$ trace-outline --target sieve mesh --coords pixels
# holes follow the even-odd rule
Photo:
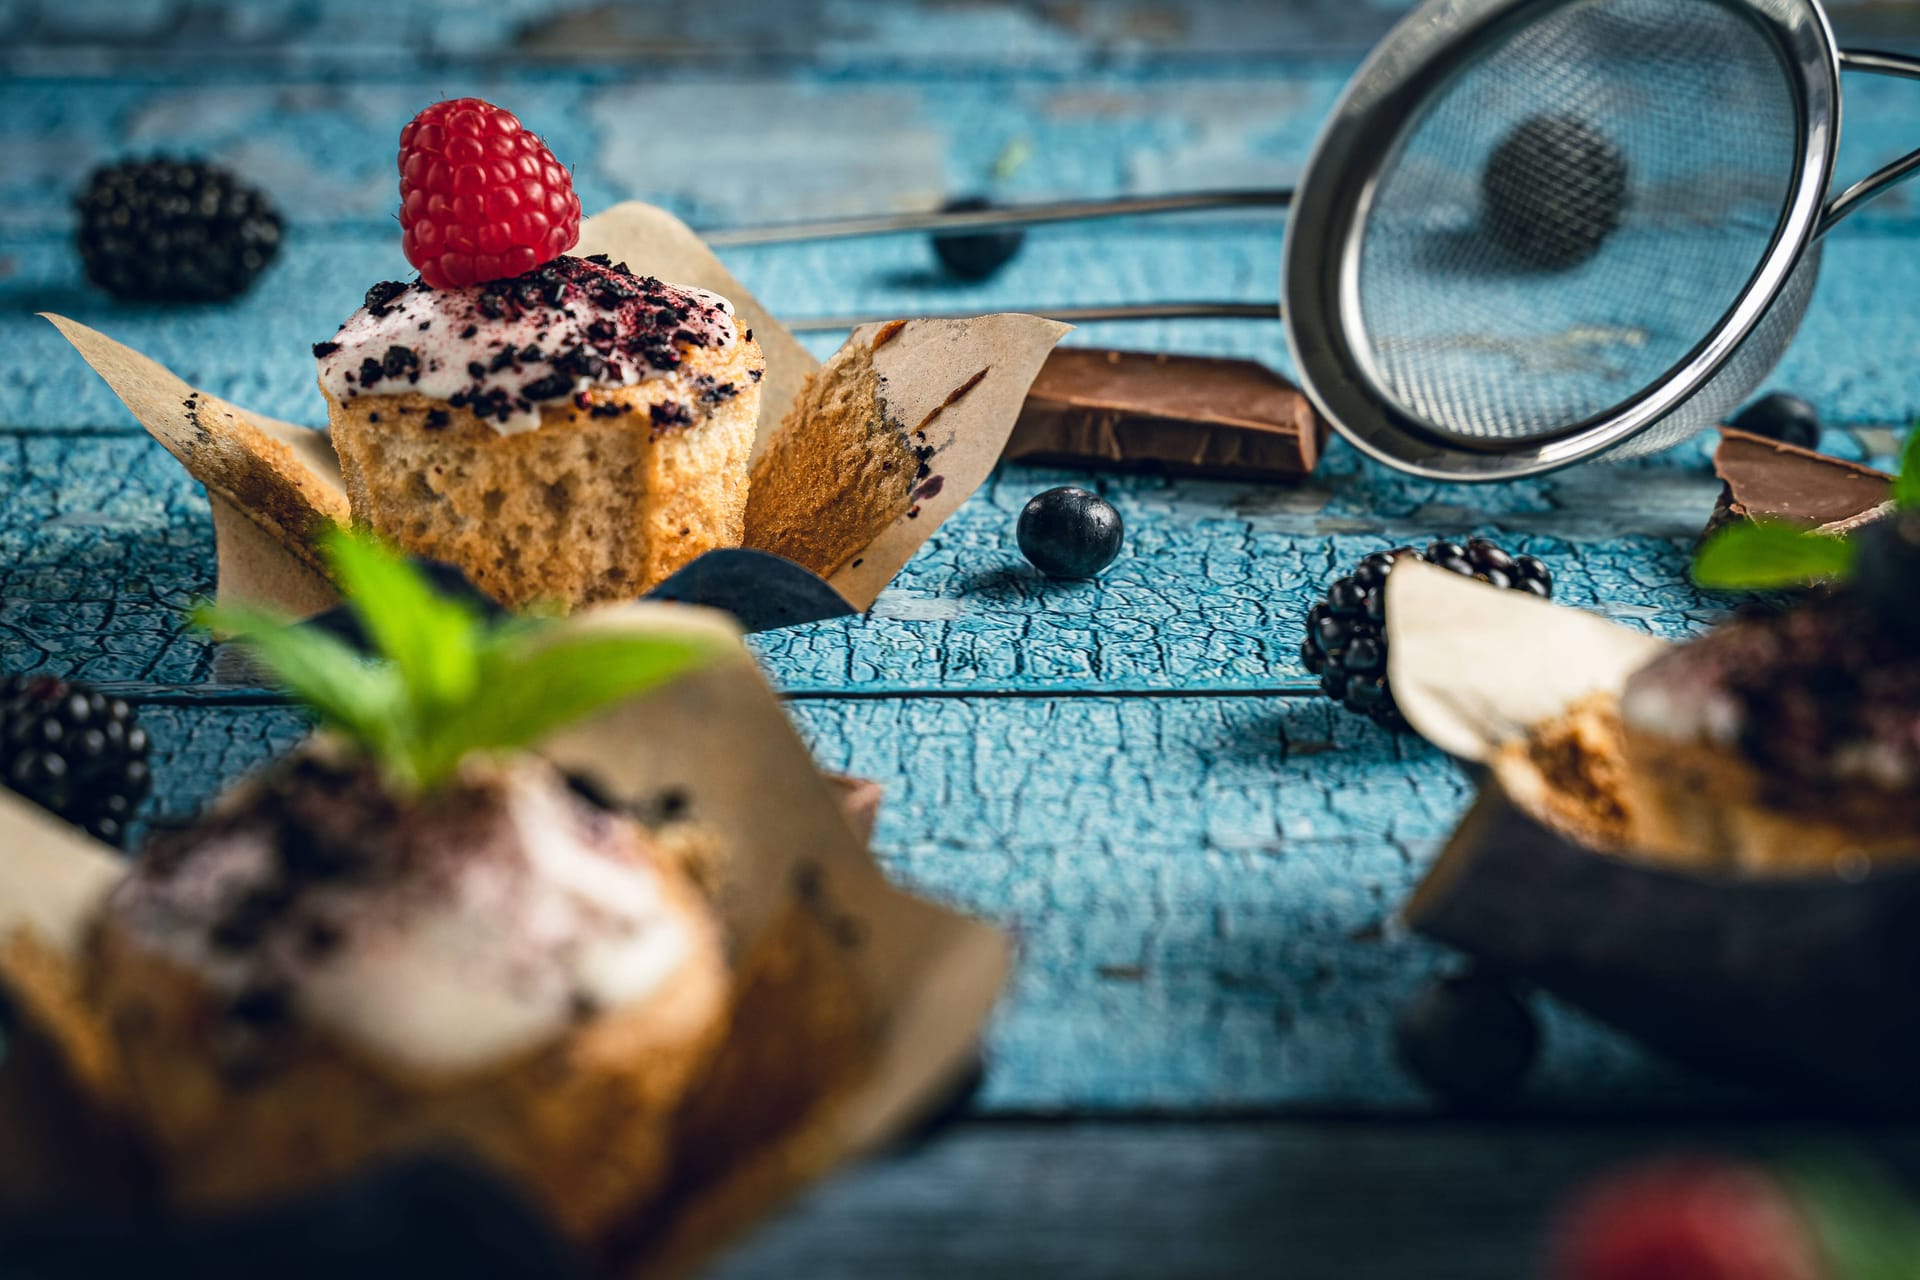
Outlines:
[[[1433,430],[1469,441],[1540,439],[1616,409],[1665,375],[1717,328],[1761,264],[1792,193],[1802,145],[1795,93],[1776,46],[1734,0],[1574,0],[1528,23],[1454,76],[1406,126],[1379,177],[1360,237],[1349,329],[1363,366],[1382,394]],[[1780,300],[1722,372],[1688,403],[1632,443],[1633,453],[1665,446],[1716,417],[1764,377],[1795,330],[1817,271],[1817,253],[1799,266]]]

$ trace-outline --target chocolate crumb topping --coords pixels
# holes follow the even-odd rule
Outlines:
[[[537,425],[540,404],[570,399],[590,386],[627,386],[680,369],[692,347],[725,347],[737,334],[730,308],[718,296],[640,276],[596,258],[561,257],[525,275],[464,290],[431,291],[419,284],[384,283],[369,291],[367,310],[351,318],[331,342],[316,348],[322,381],[337,398],[389,393],[395,380],[515,431]],[[691,397],[710,406],[737,394],[737,386],[707,383]],[[675,413],[655,426],[687,425]]]
[[[648,407],[652,424],[656,432],[663,430],[690,426],[692,422],[692,415],[687,405],[676,401],[654,403]]]
[[[382,363],[382,370],[387,378],[397,378],[410,375],[410,380],[417,381],[419,370],[419,360],[412,349],[398,345],[390,345],[385,353]]]
[[[563,373],[557,372],[523,385],[520,390],[523,397],[530,402],[546,401],[566,397],[572,390],[572,380]]]
[[[368,289],[364,298],[365,309],[375,317],[383,317],[389,313],[391,303],[397,298],[408,291],[412,286],[400,281],[383,281],[375,284]]]
[[[291,1003],[284,989],[270,986],[259,986],[245,990],[235,997],[229,1006],[230,1015],[241,1023],[258,1028],[276,1027],[287,1022],[291,1015]]]
[[[1654,660],[1630,681],[1626,705],[1631,718],[1650,693],[1684,707],[1718,705],[1739,751],[1760,770],[1810,783],[1823,783],[1867,769],[1866,776],[1886,786],[1907,785],[1920,778],[1920,656],[1911,640],[1848,592],[1774,614],[1739,618]]]
[[[322,359],[332,355],[341,349],[340,343],[328,341],[314,344],[311,349],[315,359]]]

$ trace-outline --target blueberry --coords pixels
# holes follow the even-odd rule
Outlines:
[[[932,238],[932,247],[940,262],[951,275],[969,281],[983,281],[992,277],[1017,255],[1024,242],[1024,231],[1018,227],[990,231],[937,233]],[[943,207],[944,212],[974,212],[993,208],[992,203],[984,197],[969,196],[949,200]]]
[[[1803,398],[1785,393],[1772,393],[1748,406],[1729,424],[1736,429],[1807,449],[1817,448],[1821,434],[1821,423],[1817,410]]]
[[[1122,547],[1123,527],[1120,515],[1111,504],[1097,495],[1075,487],[1058,487],[1039,494],[1027,503],[1018,520],[1017,537],[1020,549],[1033,565],[1049,577],[1071,579],[1093,578],[1114,561]]]
[[[1573,116],[1546,114],[1529,117],[1505,136],[1490,157],[1482,178],[1483,226],[1494,241],[1529,265],[1545,269],[1567,269],[1590,259],[1619,225],[1627,199],[1628,165],[1617,145],[1594,126]]]
[[[1402,1066],[1444,1102],[1466,1109],[1484,1110],[1508,1103],[1521,1085],[1536,1056],[1540,1037],[1532,1012],[1507,984],[1480,971],[1443,977],[1427,987],[1403,1008],[1395,1024],[1396,1050]]]

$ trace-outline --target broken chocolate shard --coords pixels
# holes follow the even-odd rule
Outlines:
[[[1787,520],[1831,533],[1843,533],[1886,513],[1892,476],[1873,468],[1732,428],[1722,428],[1722,440],[1714,455],[1714,470],[1723,482],[1723,493],[1706,529],[1709,534],[1731,521],[1757,518]]]
[[[1328,427],[1304,393],[1272,370],[1256,361],[1084,348],[1055,349],[1033,384],[1004,456],[1039,463],[1068,463],[1238,479],[1299,479],[1314,471]]]

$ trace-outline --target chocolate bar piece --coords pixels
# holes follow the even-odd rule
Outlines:
[[[1238,479],[1299,479],[1313,472],[1328,428],[1304,392],[1256,361],[1081,348],[1056,348],[1033,383],[1004,456],[1030,462],[1082,464]]]
[[[1706,529],[1709,534],[1731,520],[1761,518],[1790,520],[1831,533],[1843,533],[1886,513],[1892,477],[1883,471],[1731,428],[1724,428],[1714,461],[1716,474],[1724,481],[1722,496]]]

